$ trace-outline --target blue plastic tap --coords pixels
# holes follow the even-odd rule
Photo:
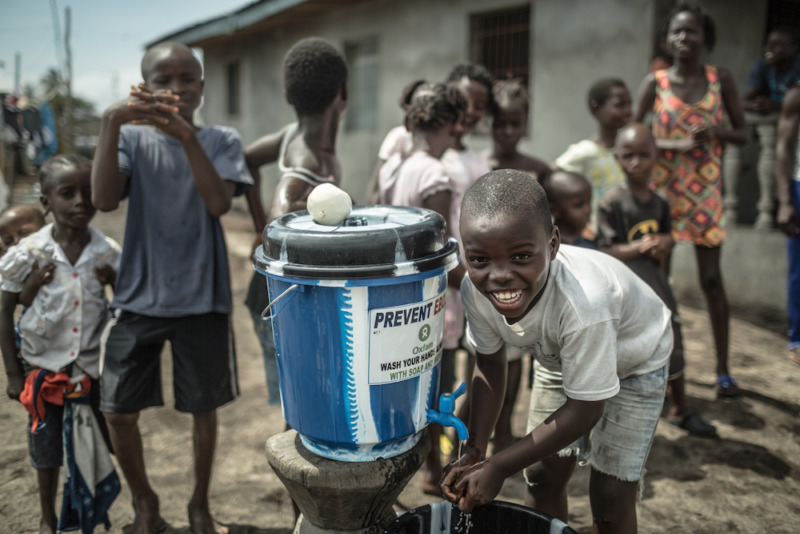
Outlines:
[[[455,403],[456,399],[466,391],[466,383],[462,382],[456,390],[452,393],[441,393],[439,400],[439,411],[429,408],[427,409],[428,423],[437,423],[443,426],[449,426],[455,428],[460,441],[466,441],[469,436],[466,426],[459,418],[454,415]]]

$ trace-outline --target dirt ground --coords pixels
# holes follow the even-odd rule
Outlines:
[[[731,325],[731,363],[744,394],[736,399],[716,400],[713,385],[713,355],[706,312],[682,305],[688,363],[688,391],[692,404],[719,428],[720,439],[712,440],[691,437],[662,419],[649,459],[643,498],[638,509],[640,533],[690,532],[695,533],[794,533],[800,531],[800,370],[786,359],[784,336],[733,318]],[[241,396],[219,411],[219,433],[216,463],[210,498],[214,515],[235,534],[289,534],[293,527],[293,514],[288,495],[268,465],[264,451],[267,437],[284,430],[280,408],[267,406],[265,379],[259,346],[248,314],[242,303],[251,271],[249,252],[252,234],[248,217],[240,205],[223,219],[228,238],[235,306],[234,316]],[[190,417],[171,409],[170,364],[165,360],[166,407],[145,411],[141,418],[148,471],[161,500],[162,514],[171,527],[167,532],[189,533],[186,509],[192,483]],[[36,533],[39,514],[35,473],[30,466],[26,445],[26,414],[20,405],[3,397],[0,403],[0,511],[2,533]],[[570,486],[570,525],[582,534],[591,532],[591,516],[588,501],[588,468],[578,468]],[[110,511],[113,533],[127,532],[131,523],[130,492],[125,488]],[[124,215],[124,208],[110,214],[98,214],[93,225],[122,242]],[[401,495],[400,502],[407,507],[421,506],[438,499],[421,493],[418,473]],[[506,482],[498,499],[522,503],[525,485],[519,474]],[[522,387],[513,422],[518,436],[524,432],[529,391]],[[5,377],[0,385],[5,392]]]

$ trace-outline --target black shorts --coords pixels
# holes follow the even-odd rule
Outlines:
[[[233,338],[229,315],[217,313],[171,318],[151,317],[122,311],[110,322],[104,335],[103,356],[101,363],[101,411],[112,413],[136,413],[145,408],[164,405],[161,386],[160,357],[165,341],[171,344],[173,360],[173,385],[176,410],[189,413],[203,413],[211,411],[234,399],[238,394],[237,376]]]
[[[676,310],[673,310],[671,322],[673,333],[673,350],[671,354],[669,366],[669,380],[672,380],[683,375],[685,367],[685,358],[682,334],[681,320]]]
[[[33,418],[29,415],[26,430],[28,438],[28,448],[32,466],[37,470],[60,467],[63,462],[63,422],[64,406],[44,401],[44,409],[43,426],[35,432],[30,432]],[[100,430],[110,452],[112,448],[105,420],[98,407],[100,397],[98,380],[91,379],[89,395],[90,405],[93,411]]]

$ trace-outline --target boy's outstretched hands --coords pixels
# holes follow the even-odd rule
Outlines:
[[[470,513],[474,507],[490,503],[499,492],[502,486],[505,476],[498,472],[490,462],[483,459],[483,453],[474,443],[474,438],[470,437],[462,456],[445,467],[442,479],[440,483],[440,489],[445,499],[457,505],[465,513]]]
[[[444,476],[441,487],[445,498],[458,506],[463,513],[471,513],[474,507],[491,503],[500,491],[506,476],[498,471],[490,460],[484,460],[465,468],[456,474],[451,471]],[[453,478],[448,480],[449,476]]]
[[[440,484],[440,489],[444,497],[450,501],[456,503],[459,497],[458,493],[453,490],[459,479],[471,468],[483,460],[483,453],[474,443],[474,439],[471,435],[461,456],[461,457],[445,466]]]

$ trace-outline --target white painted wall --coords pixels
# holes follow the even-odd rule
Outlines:
[[[531,145],[535,153],[549,160],[553,160],[564,151],[569,144],[591,136],[596,131],[596,124],[589,111],[586,99],[588,89],[598,78],[615,77],[624,80],[633,93],[646,73],[650,58],[653,35],[653,2],[637,0],[606,0],[601,2],[581,0],[540,0],[535,3],[533,31],[533,137]]]

